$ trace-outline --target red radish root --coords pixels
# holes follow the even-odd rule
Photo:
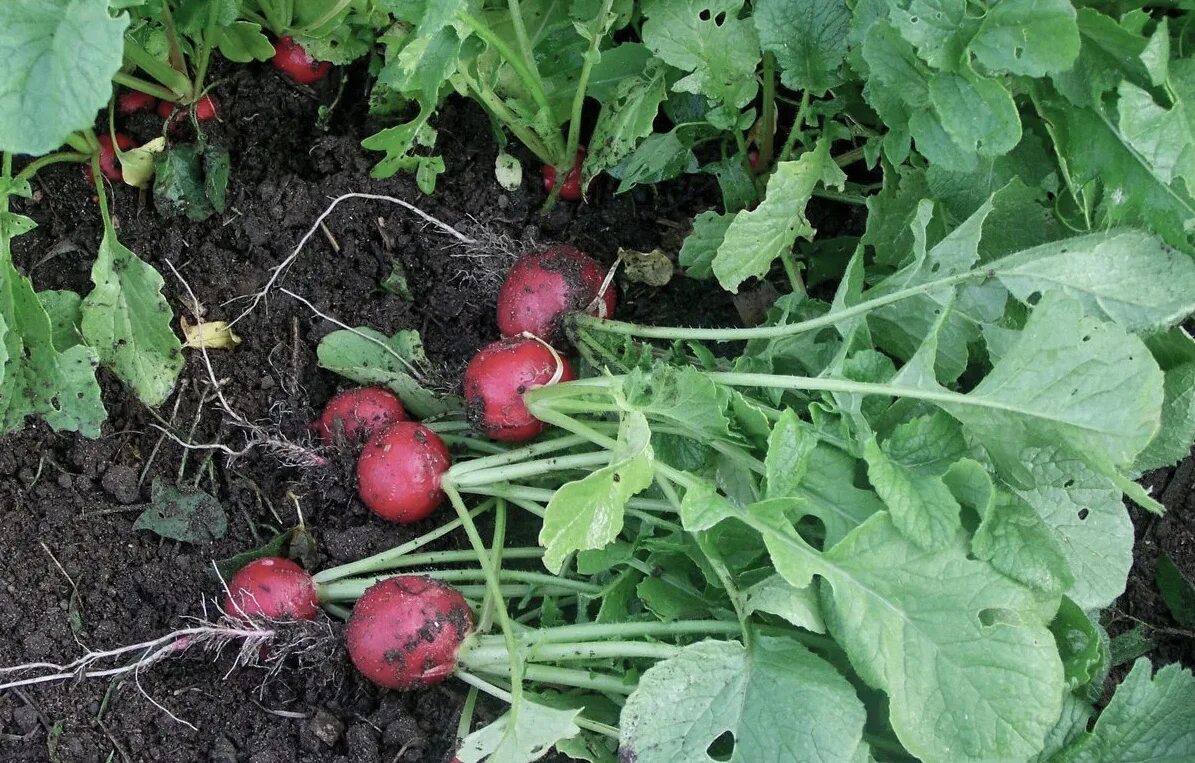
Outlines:
[[[368,440],[357,463],[358,490],[361,500],[373,512],[384,519],[402,524],[417,522],[427,517],[440,505],[444,498],[440,480],[451,464],[449,451],[442,441],[431,429],[414,422],[398,422],[378,432]]]
[[[464,373],[464,394],[467,417],[473,426],[491,438],[507,442],[521,442],[534,438],[547,426],[530,413],[521,395],[531,388],[576,379],[571,365],[543,343],[534,339],[513,338],[496,341],[480,350],[469,363]]]
[[[228,615],[235,618],[262,616],[273,619],[313,620],[319,614],[319,604],[315,586],[310,574],[290,560],[279,557],[265,557],[251,562],[240,569],[229,581],[223,608]]]
[[[346,626],[345,637],[348,653],[355,667],[370,681],[382,687],[403,690],[428,686],[442,681],[455,671],[460,646],[473,630],[473,615],[463,597],[449,585],[426,577],[404,575],[383,579],[367,589],[355,606]]]
[[[381,387],[369,387],[342,391],[330,399],[314,427],[326,444],[332,445],[339,433],[350,442],[358,442],[391,424],[408,418],[400,400],[392,393]]]
[[[511,337],[530,333],[557,347],[562,347],[567,340],[563,319],[570,312],[586,310],[600,317],[612,317],[616,307],[615,289],[611,286],[602,291],[607,271],[597,262],[571,246],[556,246],[541,252],[524,255],[511,268],[498,293],[497,324],[503,336]]]
[[[117,156],[112,137],[107,134],[100,134],[97,139],[100,145],[99,154],[99,163],[101,172],[105,177],[114,182],[123,181],[123,172]],[[121,151],[128,151],[137,145],[127,134],[117,132],[115,145]],[[84,166],[84,172],[89,181],[94,178],[90,164]]]
[[[580,201],[583,195],[581,184],[582,167],[586,154],[585,147],[579,147],[574,163],[569,169],[562,182],[559,194],[560,198],[567,201]],[[557,183],[558,169],[554,165],[544,164],[542,170],[542,175],[545,191],[550,194]]]
[[[306,51],[303,47],[290,36],[284,36],[279,39],[275,45],[275,54],[271,60],[274,67],[285,74],[297,83],[309,85],[322,79],[327,75],[331,68],[331,63],[317,60]]]
[[[156,108],[158,102],[155,97],[140,91],[126,91],[119,96],[118,101],[118,109],[121,114],[129,115],[143,111],[150,111]]]

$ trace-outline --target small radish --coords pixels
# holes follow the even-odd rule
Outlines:
[[[464,598],[449,585],[424,576],[403,575],[383,579],[366,590],[354,607],[345,630],[347,650],[354,665],[365,677],[378,686],[402,690],[426,687],[442,681],[455,671],[459,649],[473,629],[473,616]]]
[[[601,317],[612,317],[616,306],[615,288],[608,286],[599,301],[594,302],[605,280],[606,270],[590,257],[569,246],[559,246],[540,252],[522,256],[509,271],[499,290],[497,322],[503,336],[516,336],[528,332],[558,347],[566,342],[563,320],[567,313],[589,309]]]
[[[559,197],[567,201],[578,201],[582,198],[581,177],[581,172],[586,153],[585,148],[579,147],[574,163],[565,176],[560,189]],[[557,167],[546,163],[542,168],[542,175],[545,191],[550,194],[557,183]]]
[[[386,520],[402,524],[417,522],[429,516],[445,497],[440,486],[442,477],[451,464],[448,448],[433,431],[419,423],[400,421],[374,434],[367,442],[357,464],[358,489],[361,500],[374,513]]]
[[[331,69],[331,63],[317,60],[306,51],[303,47],[290,36],[284,36],[279,39],[275,45],[275,54],[271,60],[274,67],[288,76],[297,83],[309,85],[324,78]]]
[[[329,401],[314,427],[324,441],[329,445],[333,444],[339,431],[350,442],[360,441],[392,423],[408,419],[399,398],[387,390],[379,387],[369,387],[348,390],[338,393]]]
[[[97,137],[99,144],[99,163],[101,172],[105,177],[114,182],[120,182],[123,178],[123,173],[114,148],[112,137],[107,134],[102,134]],[[136,146],[135,142],[127,135],[123,133],[116,133],[116,145],[120,151],[128,151]],[[90,164],[85,164],[84,169],[85,175],[90,182],[94,178]]]
[[[237,618],[259,616],[277,619],[287,618],[301,620],[314,620],[320,610],[315,586],[311,576],[294,562],[280,557],[265,557],[251,562],[240,569],[230,580],[223,607],[226,614]]]
[[[134,90],[122,93],[118,99],[118,109],[121,114],[129,115],[143,111],[149,111],[155,109],[158,103],[157,99],[153,96],[143,92]]]
[[[196,119],[200,122],[210,121],[218,118],[218,103],[209,95],[204,95],[191,106],[182,107],[178,104],[168,101],[160,101],[157,108],[157,112],[160,117],[169,121],[169,129],[172,133],[176,131],[187,121],[189,113],[193,111]]]
[[[506,442],[521,442],[534,438],[547,426],[531,414],[521,395],[531,388],[574,379],[575,375],[569,363],[541,342],[533,339],[511,338],[495,342],[481,349],[469,363],[464,373],[464,394],[466,415],[473,426],[493,439]]]

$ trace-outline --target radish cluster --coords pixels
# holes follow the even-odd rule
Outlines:
[[[127,116],[146,111],[155,111],[165,121],[167,129],[171,134],[178,132],[192,114],[199,123],[218,119],[218,104],[210,95],[205,95],[189,106],[184,106],[168,101],[159,101],[155,97],[140,91],[126,91],[117,96],[117,109],[120,114]],[[123,171],[118,158],[119,154],[139,146],[127,133],[115,132],[114,137],[106,133],[98,137],[99,148],[98,153],[100,169],[104,177],[114,182],[123,181]],[[90,182],[94,179],[90,165],[84,165],[84,174]]]

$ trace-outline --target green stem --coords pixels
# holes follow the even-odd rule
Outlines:
[[[845,167],[863,158],[865,154],[864,147],[860,146],[850,150],[834,158],[834,162],[840,167]]]
[[[457,477],[451,481],[460,489],[509,481],[542,475],[548,472],[555,471],[573,470],[583,468],[604,466],[609,463],[610,453],[601,452],[559,456],[515,464],[473,471]]]
[[[478,470],[491,468],[519,462],[549,453],[578,446],[586,443],[586,439],[576,436],[565,436],[537,443],[514,450],[504,450],[501,454],[474,459],[454,464],[449,471],[447,476],[455,481],[464,475]]]
[[[456,739],[456,746],[459,747],[464,738],[468,736],[471,728],[479,690],[476,686],[470,686],[463,705],[460,717],[458,721]]]
[[[867,197],[856,194],[852,194],[825,189],[814,189],[811,193],[812,196],[838,202],[860,206],[866,206],[867,202]]]
[[[483,541],[456,488],[449,480],[443,480],[442,487],[462,523],[471,544],[483,569],[487,586],[491,595],[498,601],[504,600],[498,575],[492,564]],[[512,703],[516,706],[521,699],[522,693],[522,665],[516,658],[514,631],[506,605],[496,607],[500,627],[511,655],[510,667],[513,699]]]
[[[460,550],[437,551],[415,554],[410,554],[387,560],[384,567],[380,565],[372,569],[355,570],[329,578],[321,578],[322,573],[313,577],[317,584],[330,582],[349,577],[366,575],[371,572],[382,572],[403,568],[460,563],[468,563],[476,561],[476,554],[470,549]],[[542,548],[536,547],[504,548],[503,559],[540,559],[544,553]],[[342,565],[346,568],[353,565]],[[459,521],[455,526],[459,527]]]
[[[465,87],[476,96],[487,109],[499,120],[531,151],[543,162],[549,164],[555,164],[555,153],[546,146],[539,135],[523,126],[521,122],[495,94],[481,85],[463,72],[459,72],[455,75]],[[559,148],[563,152],[563,144]]]
[[[98,153],[99,146],[98,141],[91,130],[70,133],[67,137],[65,142],[76,152],[92,157]]]
[[[324,602],[321,605],[329,614],[343,621],[347,621],[351,615],[351,610],[343,606],[329,602]]]
[[[801,100],[795,117],[793,121],[793,125],[784,143],[778,161],[787,161],[790,157],[797,140],[802,134],[805,117],[810,101],[810,96],[809,91],[805,90],[802,94]]]
[[[577,81],[570,113],[570,120],[567,143],[564,156],[564,164],[557,173],[557,185],[561,184],[579,149],[581,117],[589,79],[593,65],[598,56],[598,52],[601,40],[603,39],[608,17],[611,12],[613,0],[604,0],[592,25],[588,51],[583,60],[582,68]]]
[[[527,66],[532,68],[536,68],[533,46],[527,33],[519,0],[508,0],[508,8],[512,23],[523,60]]]
[[[531,586],[549,587],[555,591],[593,595],[602,591],[599,586],[549,574],[520,570],[501,570],[497,576],[501,582],[524,583]],[[403,573],[340,580],[319,585],[317,589],[321,602],[355,601],[370,587],[380,581]],[[452,583],[477,581],[486,579],[486,571],[478,569],[454,569],[450,570],[439,570],[417,571],[412,574]]]
[[[563,644],[546,644],[529,647],[523,654],[524,659],[533,662],[556,662],[613,659],[666,659],[674,656],[680,651],[680,647],[658,642],[634,641],[600,641]],[[461,664],[472,670],[484,670],[484,666],[506,662],[508,658],[504,644],[492,644],[479,641],[478,645],[461,654]]]
[[[124,57],[165,87],[171,92],[167,99],[172,101],[186,99],[194,95],[194,86],[188,77],[168,64],[157,59],[136,41],[125,35]]]
[[[781,252],[781,261],[793,292],[793,293],[803,295],[807,294],[801,274],[793,258],[791,250],[786,249]]]
[[[643,338],[716,341],[723,342],[786,337],[830,327],[890,304],[947,287],[972,281],[981,281],[993,276],[989,270],[980,269],[945,277],[929,283],[900,290],[861,302],[851,307],[831,312],[819,317],[790,324],[744,328],[698,328],[645,326],[576,313],[569,317],[578,328]],[[543,390],[558,388],[566,389],[578,382],[568,382],[530,391],[527,396],[538,395]]]
[[[424,562],[406,562],[410,553],[462,526],[461,520],[457,518],[429,532],[393,548],[363,559],[321,571],[313,576],[313,580],[317,585],[352,576],[356,576],[390,569],[407,564],[419,564]],[[474,518],[495,506],[495,501],[491,500],[484,503],[469,513],[470,518]],[[476,556],[470,556],[469,561],[473,560]]]
[[[498,498],[495,514],[493,537],[490,550],[492,567],[501,573],[503,566],[503,560],[506,556],[504,547],[507,521],[507,501]],[[487,633],[493,625],[494,607],[505,605],[502,601],[496,599],[488,591],[482,604],[477,631],[481,633]]]
[[[596,672],[545,665],[531,664],[523,667],[522,672],[523,677],[528,680],[612,694],[628,695],[632,693],[635,687],[626,683],[622,678]],[[509,676],[510,665],[488,664],[482,668],[472,667],[475,671],[505,677]]]
[[[513,704],[514,696],[510,693],[477,676],[472,675],[466,671],[458,670],[455,676],[466,684],[500,700]],[[579,714],[573,721],[580,727],[603,735],[616,740],[620,739],[618,729],[591,720]]]
[[[196,97],[202,92],[206,74],[208,69],[213,48],[215,34],[219,17],[220,3],[211,3],[207,22],[197,46],[197,62],[195,76],[192,86]]]
[[[450,447],[462,448],[485,455],[503,454],[509,451],[503,446],[497,443],[479,439],[475,437],[466,435],[444,434],[439,436],[443,442]]]
[[[460,12],[456,17],[480,38],[495,49],[506,63],[510,65],[520,79],[528,89],[537,106],[547,111],[549,106],[543,84],[537,71],[531,69],[531,61],[525,58],[513,49],[478,18],[466,12]]]
[[[124,72],[117,72],[113,77],[113,81],[118,84],[147,94],[163,100],[172,101],[178,97],[175,93],[159,84],[135,76]]]
[[[571,643],[615,639],[622,640],[645,637],[671,637],[695,635],[738,635],[740,627],[737,623],[717,620],[678,620],[666,622],[649,621],[614,623],[589,623],[538,629],[529,633],[523,640],[530,644]]]
[[[70,162],[82,163],[90,161],[91,155],[75,152],[68,152],[64,151],[45,155],[31,162],[18,173],[14,179],[18,181],[29,180],[40,170],[55,163]]]
[[[770,167],[774,146],[774,135],[776,118],[775,105],[775,58],[771,52],[766,52],[763,59],[763,87],[761,119],[762,129],[758,141],[759,148],[757,166],[762,169]]]

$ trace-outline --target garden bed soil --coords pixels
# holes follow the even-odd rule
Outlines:
[[[322,568],[382,550],[433,527],[439,517],[409,528],[380,524],[356,500],[347,453],[338,469],[291,469],[259,447],[230,462],[212,451],[186,451],[155,428],[163,419],[193,442],[243,447],[246,436],[215,409],[202,356],[190,350],[177,393],[158,412],[148,410],[102,372],[108,421],[97,441],[49,431],[42,423],[0,441],[0,664],[70,661],[87,646],[102,649],[145,640],[178,628],[220,589],[210,563],[257,546],[302,517],[317,541],[310,563]],[[188,315],[189,297],[166,263],[173,263],[206,309],[208,319],[231,319],[245,304],[226,301],[262,286],[333,197],[348,192],[380,193],[405,199],[454,226],[475,231],[479,223],[519,241],[566,241],[610,263],[620,247],[676,252],[691,214],[718,203],[712,178],[697,178],[616,196],[599,180],[587,205],[564,204],[541,216],[537,165],[527,162],[525,189],[507,194],[493,180],[494,147],[485,115],[465,104],[452,105],[438,122],[447,169],[433,197],[420,194],[408,176],[373,181],[368,170],[379,157],[358,147],[370,128],[360,108],[334,113],[327,133],[316,127],[318,107],[332,100],[334,82],[315,92],[294,86],[266,67],[239,67],[215,88],[224,110],[211,138],[229,147],[234,162],[229,211],[204,223],[162,219],[139,192],[123,186],[112,191],[121,240],[160,270],[175,314]],[[233,670],[230,650],[216,658],[193,654],[113,683],[97,680],[0,693],[0,760],[72,763],[115,761],[317,762],[332,761],[447,761],[465,689],[457,682],[406,694],[379,691],[358,678],[341,652],[315,666],[267,677],[258,669]],[[353,199],[338,207],[286,275],[285,286],[348,325],[421,330],[439,384],[451,389],[470,354],[493,338],[495,278],[506,261],[460,257],[449,238],[397,206]],[[224,395],[240,415],[298,443],[307,439],[305,425],[342,381],[317,367],[315,346],[334,326],[291,298],[277,292],[235,327],[244,342],[234,350],[209,353]],[[42,288],[88,291],[90,266],[101,234],[93,193],[77,166],[57,166],[38,176],[34,201],[19,205],[40,227],[17,241],[17,264]],[[1154,477],[1172,511],[1166,518],[1137,517],[1142,554],[1119,611],[1148,624],[1172,625],[1152,585],[1152,559],[1164,549],[1186,570],[1195,568],[1191,469]],[[177,544],[131,528],[155,480],[174,485],[180,478],[218,497],[230,517],[226,537],[205,545]],[[633,285],[622,294],[623,313],[633,318],[724,326],[737,320],[731,301],[714,287],[680,278],[659,291]],[[1175,634],[1158,634],[1157,658],[1193,662],[1191,645]],[[409,302],[378,287],[398,260],[406,271],[413,297]],[[828,206],[819,224],[845,229],[859,225],[861,210]],[[156,121],[142,116],[128,125],[138,138],[152,138]],[[350,80],[341,102],[365,102],[357,83]]]

